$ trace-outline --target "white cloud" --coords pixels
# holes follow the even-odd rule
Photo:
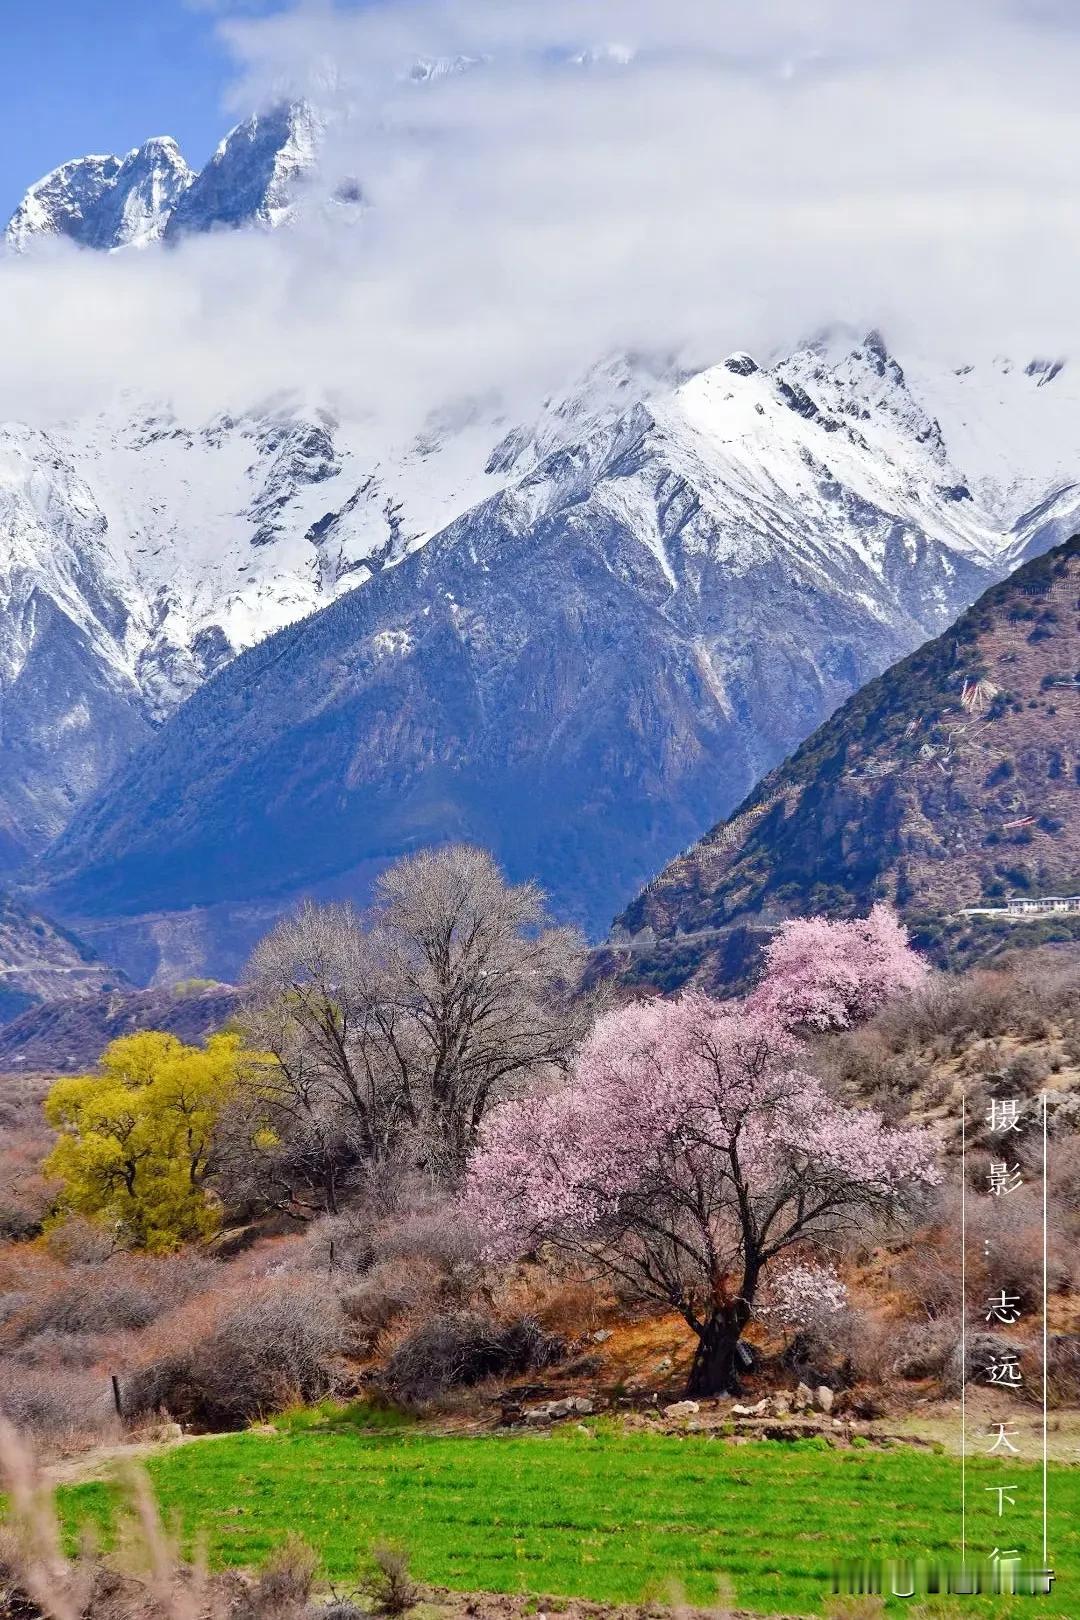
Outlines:
[[[325,4],[220,23],[238,62],[232,105],[237,114],[285,94],[306,93],[332,113],[324,186],[358,175],[373,206],[359,223],[313,205],[293,230],[188,240],[175,250],[99,258],[71,250],[0,266],[0,416],[40,416],[90,402],[116,386],[175,399],[182,409],[241,408],[281,388],[331,394],[348,413],[414,417],[444,397],[501,387],[534,394],[612,347],[682,347],[691,359],[712,359],[733,348],[769,351],[830,320],[872,324],[958,359],[987,349],[1020,355],[1075,351],[1075,287],[1080,245],[1074,158],[1080,142],[1080,32],[1059,0],[909,0],[872,8],[851,0],[451,0],[387,3],[342,11]],[[406,76],[411,62],[461,56],[482,65],[417,85]]]

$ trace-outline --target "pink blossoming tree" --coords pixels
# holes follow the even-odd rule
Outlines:
[[[917,989],[926,978],[926,964],[910,947],[905,930],[887,907],[878,903],[866,918],[834,923],[820,917],[788,921],[766,947],[764,977],[750,998],[750,1005],[774,1012],[789,1028],[804,1027],[820,1030],[846,1028],[871,1016],[887,1001]]]
[[[793,1260],[878,1213],[899,1213],[912,1193],[939,1181],[932,1140],[920,1130],[888,1130],[875,1113],[842,1105],[807,1069],[801,1030],[842,1027],[918,983],[924,971],[895,921],[880,908],[862,923],[789,922],[769,949],[763,982],[745,1002],[719,1003],[698,992],[629,1006],[599,1019],[564,1089],[504,1105],[486,1120],[467,1177],[464,1197],[492,1255],[509,1257],[543,1240],[589,1259],[636,1296],[678,1309],[698,1338],[688,1390],[704,1395],[737,1388],[737,1348],[766,1269],[781,1254]]]

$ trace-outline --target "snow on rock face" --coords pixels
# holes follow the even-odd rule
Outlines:
[[[130,402],[44,433],[16,423],[0,426],[0,743],[5,769],[0,781],[0,871],[10,871],[41,850],[138,744],[208,677],[241,651],[393,564],[500,483],[483,468],[504,427],[494,417],[472,417],[406,444],[387,443],[341,425],[326,411],[277,410],[187,424],[165,409],[133,411]]]
[[[235,227],[252,223],[276,227],[288,218],[298,185],[315,167],[322,130],[320,121],[311,107],[302,101],[253,116],[236,126],[223,140],[208,163],[179,200],[166,226],[165,237],[171,242],[188,233]]]
[[[13,251],[24,251],[36,238],[64,236],[84,247],[107,251],[125,247],[144,247],[161,238],[168,218],[195,177],[172,139],[158,136],[123,156],[91,156],[65,163],[30,188],[7,227],[5,242]]]
[[[102,199],[101,209],[100,240],[86,245],[118,248],[127,246],[145,247],[162,238],[168,220],[195,178],[172,138],[158,137],[129,153],[123,161],[112,186]]]
[[[35,237],[64,235],[83,243],[92,230],[100,201],[114,181],[122,160],[112,155],[91,155],[61,164],[29,189],[8,223],[5,235],[7,246],[20,251]]]
[[[0,865],[10,868],[37,851],[65,825],[75,805],[91,794],[150,732],[145,703],[132,668],[131,653],[140,636],[138,591],[134,589],[126,559],[113,549],[106,518],[91,489],[55,440],[16,425],[0,426],[0,749],[5,765],[0,787]]]

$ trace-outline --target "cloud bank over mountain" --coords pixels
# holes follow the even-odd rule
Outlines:
[[[1080,227],[1074,199],[1080,33],[1064,6],[953,1],[868,9],[850,4],[676,0],[662,8],[635,0],[522,4],[476,0],[446,5],[393,2],[354,10],[303,6],[270,18],[232,18],[220,24],[236,59],[236,115],[305,95],[326,121],[319,170],[300,189],[291,228],[192,236],[138,253],[93,254],[58,241],[0,263],[0,417],[42,421],[86,407],[111,389],[173,401],[185,412],[250,406],[286,391],[329,399],[346,418],[389,417],[417,426],[436,401],[502,392],[521,408],[604,351],[674,349],[695,365],[737,347],[774,351],[835,317],[885,328],[909,344],[969,361],[976,353],[1053,354],[1071,348]]]

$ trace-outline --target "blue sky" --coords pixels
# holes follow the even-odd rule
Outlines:
[[[214,31],[221,10],[174,0],[0,0],[0,60],[3,64],[2,138],[0,146],[0,223],[5,220],[29,184],[62,161],[87,152],[123,152],[152,135],[173,134],[191,165],[200,167],[232,120],[221,108],[230,73],[229,55]],[[278,9],[276,0],[256,0],[233,9],[247,15]]]

